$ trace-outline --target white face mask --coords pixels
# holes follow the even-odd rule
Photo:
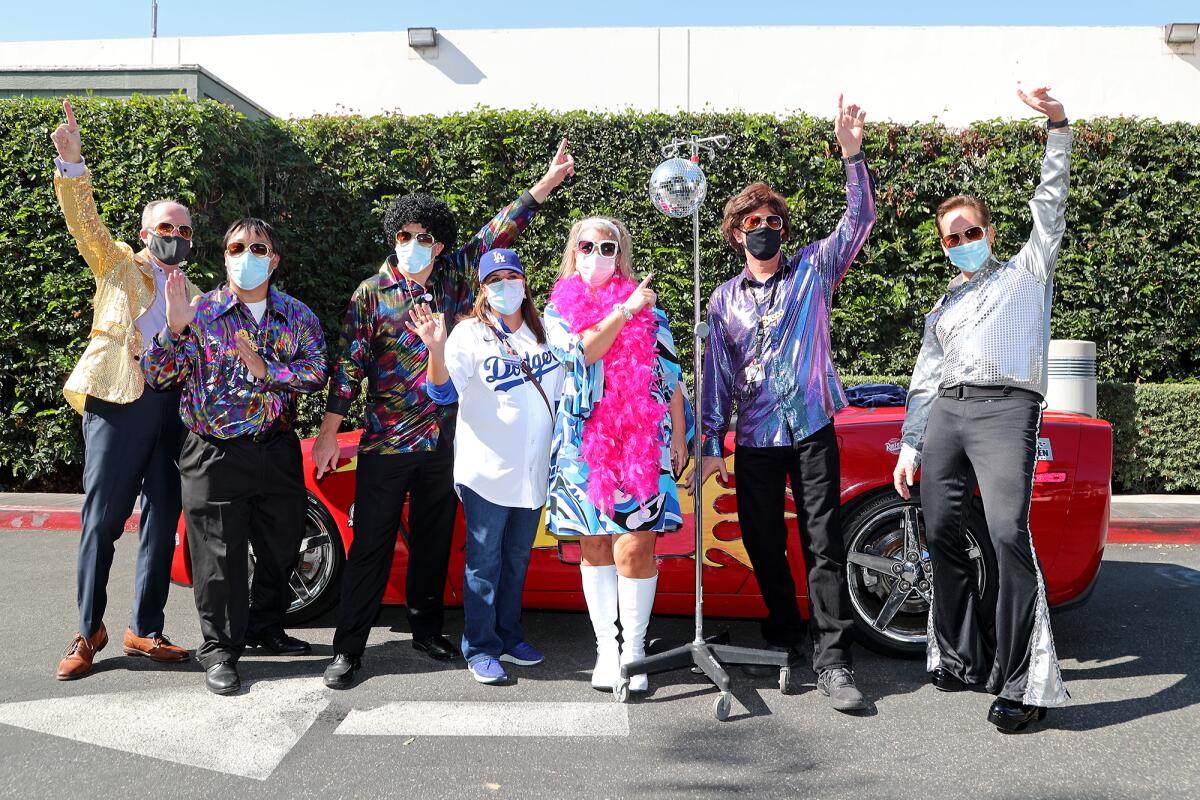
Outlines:
[[[614,275],[616,268],[616,256],[601,256],[598,252],[594,251],[586,255],[577,254],[575,263],[576,271],[587,284],[593,287],[603,286]]]
[[[525,295],[524,282],[518,279],[505,279],[484,286],[490,306],[498,313],[502,315],[512,314],[521,308]]]

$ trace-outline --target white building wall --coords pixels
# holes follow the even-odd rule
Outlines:
[[[829,117],[839,92],[868,110],[871,119],[907,122],[938,119],[955,126],[982,119],[1027,115],[1013,94],[1016,85],[1050,84],[1074,117],[1130,115],[1200,123],[1200,59],[1194,46],[1168,48],[1159,27],[1086,28],[1014,27],[705,27],[482,30],[440,30],[436,56],[422,56],[407,47],[406,32],[247,36],[0,43],[0,66],[102,66],[152,64],[199,64],[275,115],[294,116],[351,111],[366,114],[393,111],[442,114],[476,107],[617,110],[733,110],[782,113],[798,110]]]

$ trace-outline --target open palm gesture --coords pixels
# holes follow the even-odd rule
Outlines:
[[[171,330],[177,335],[181,334],[193,321],[196,315],[199,296],[189,300],[187,282],[181,270],[173,269],[167,277],[165,294],[167,322]]]
[[[1048,118],[1052,122],[1060,121],[1066,118],[1065,112],[1062,103],[1049,95],[1050,87],[1038,87],[1027,93],[1018,88],[1017,93],[1020,99],[1027,105]]]
[[[861,149],[866,114],[857,104],[843,105],[843,96],[839,94],[837,116],[835,120],[835,134],[842,153],[843,158],[849,158],[857,154]]]
[[[428,349],[441,351],[445,345],[447,333],[443,314],[431,312],[427,304],[422,303],[414,306],[410,312],[410,319],[405,322],[407,328],[421,338]]]

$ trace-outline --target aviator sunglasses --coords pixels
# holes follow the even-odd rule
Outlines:
[[[777,215],[768,215],[764,216],[755,214],[746,216],[742,221],[741,228],[742,232],[750,232],[759,229],[764,225],[771,230],[781,230],[783,226],[783,220],[781,216]]]
[[[972,226],[960,232],[947,234],[939,238],[943,245],[948,249],[956,247],[965,242],[975,242],[984,238],[986,229],[980,226]]]
[[[612,257],[618,252],[618,243],[610,240],[595,242],[581,238],[577,243],[577,251],[584,255],[588,255],[598,249],[600,255],[604,257]]]
[[[260,242],[249,243],[237,242],[231,242],[226,245],[226,252],[231,256],[238,256],[248,249],[252,255],[261,257],[271,254],[271,248],[267,244]]]
[[[406,244],[415,239],[418,244],[424,246],[431,246],[435,243],[435,239],[430,233],[413,233],[402,230],[397,232],[396,237],[396,242],[400,244]]]
[[[191,241],[193,234],[192,226],[184,225],[177,226],[168,222],[161,222],[155,226],[154,231],[160,237],[168,237],[176,235],[187,241]]]

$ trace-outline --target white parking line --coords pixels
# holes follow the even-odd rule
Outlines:
[[[397,701],[369,710],[352,710],[334,733],[344,735],[405,736],[449,736],[532,737],[540,736],[621,737],[629,735],[627,706],[617,703],[523,702]]]
[[[256,682],[244,693],[228,697],[216,697],[199,684],[186,688],[75,696],[0,704],[0,723],[102,747],[244,777],[265,781],[329,703],[323,686],[311,678]]]

